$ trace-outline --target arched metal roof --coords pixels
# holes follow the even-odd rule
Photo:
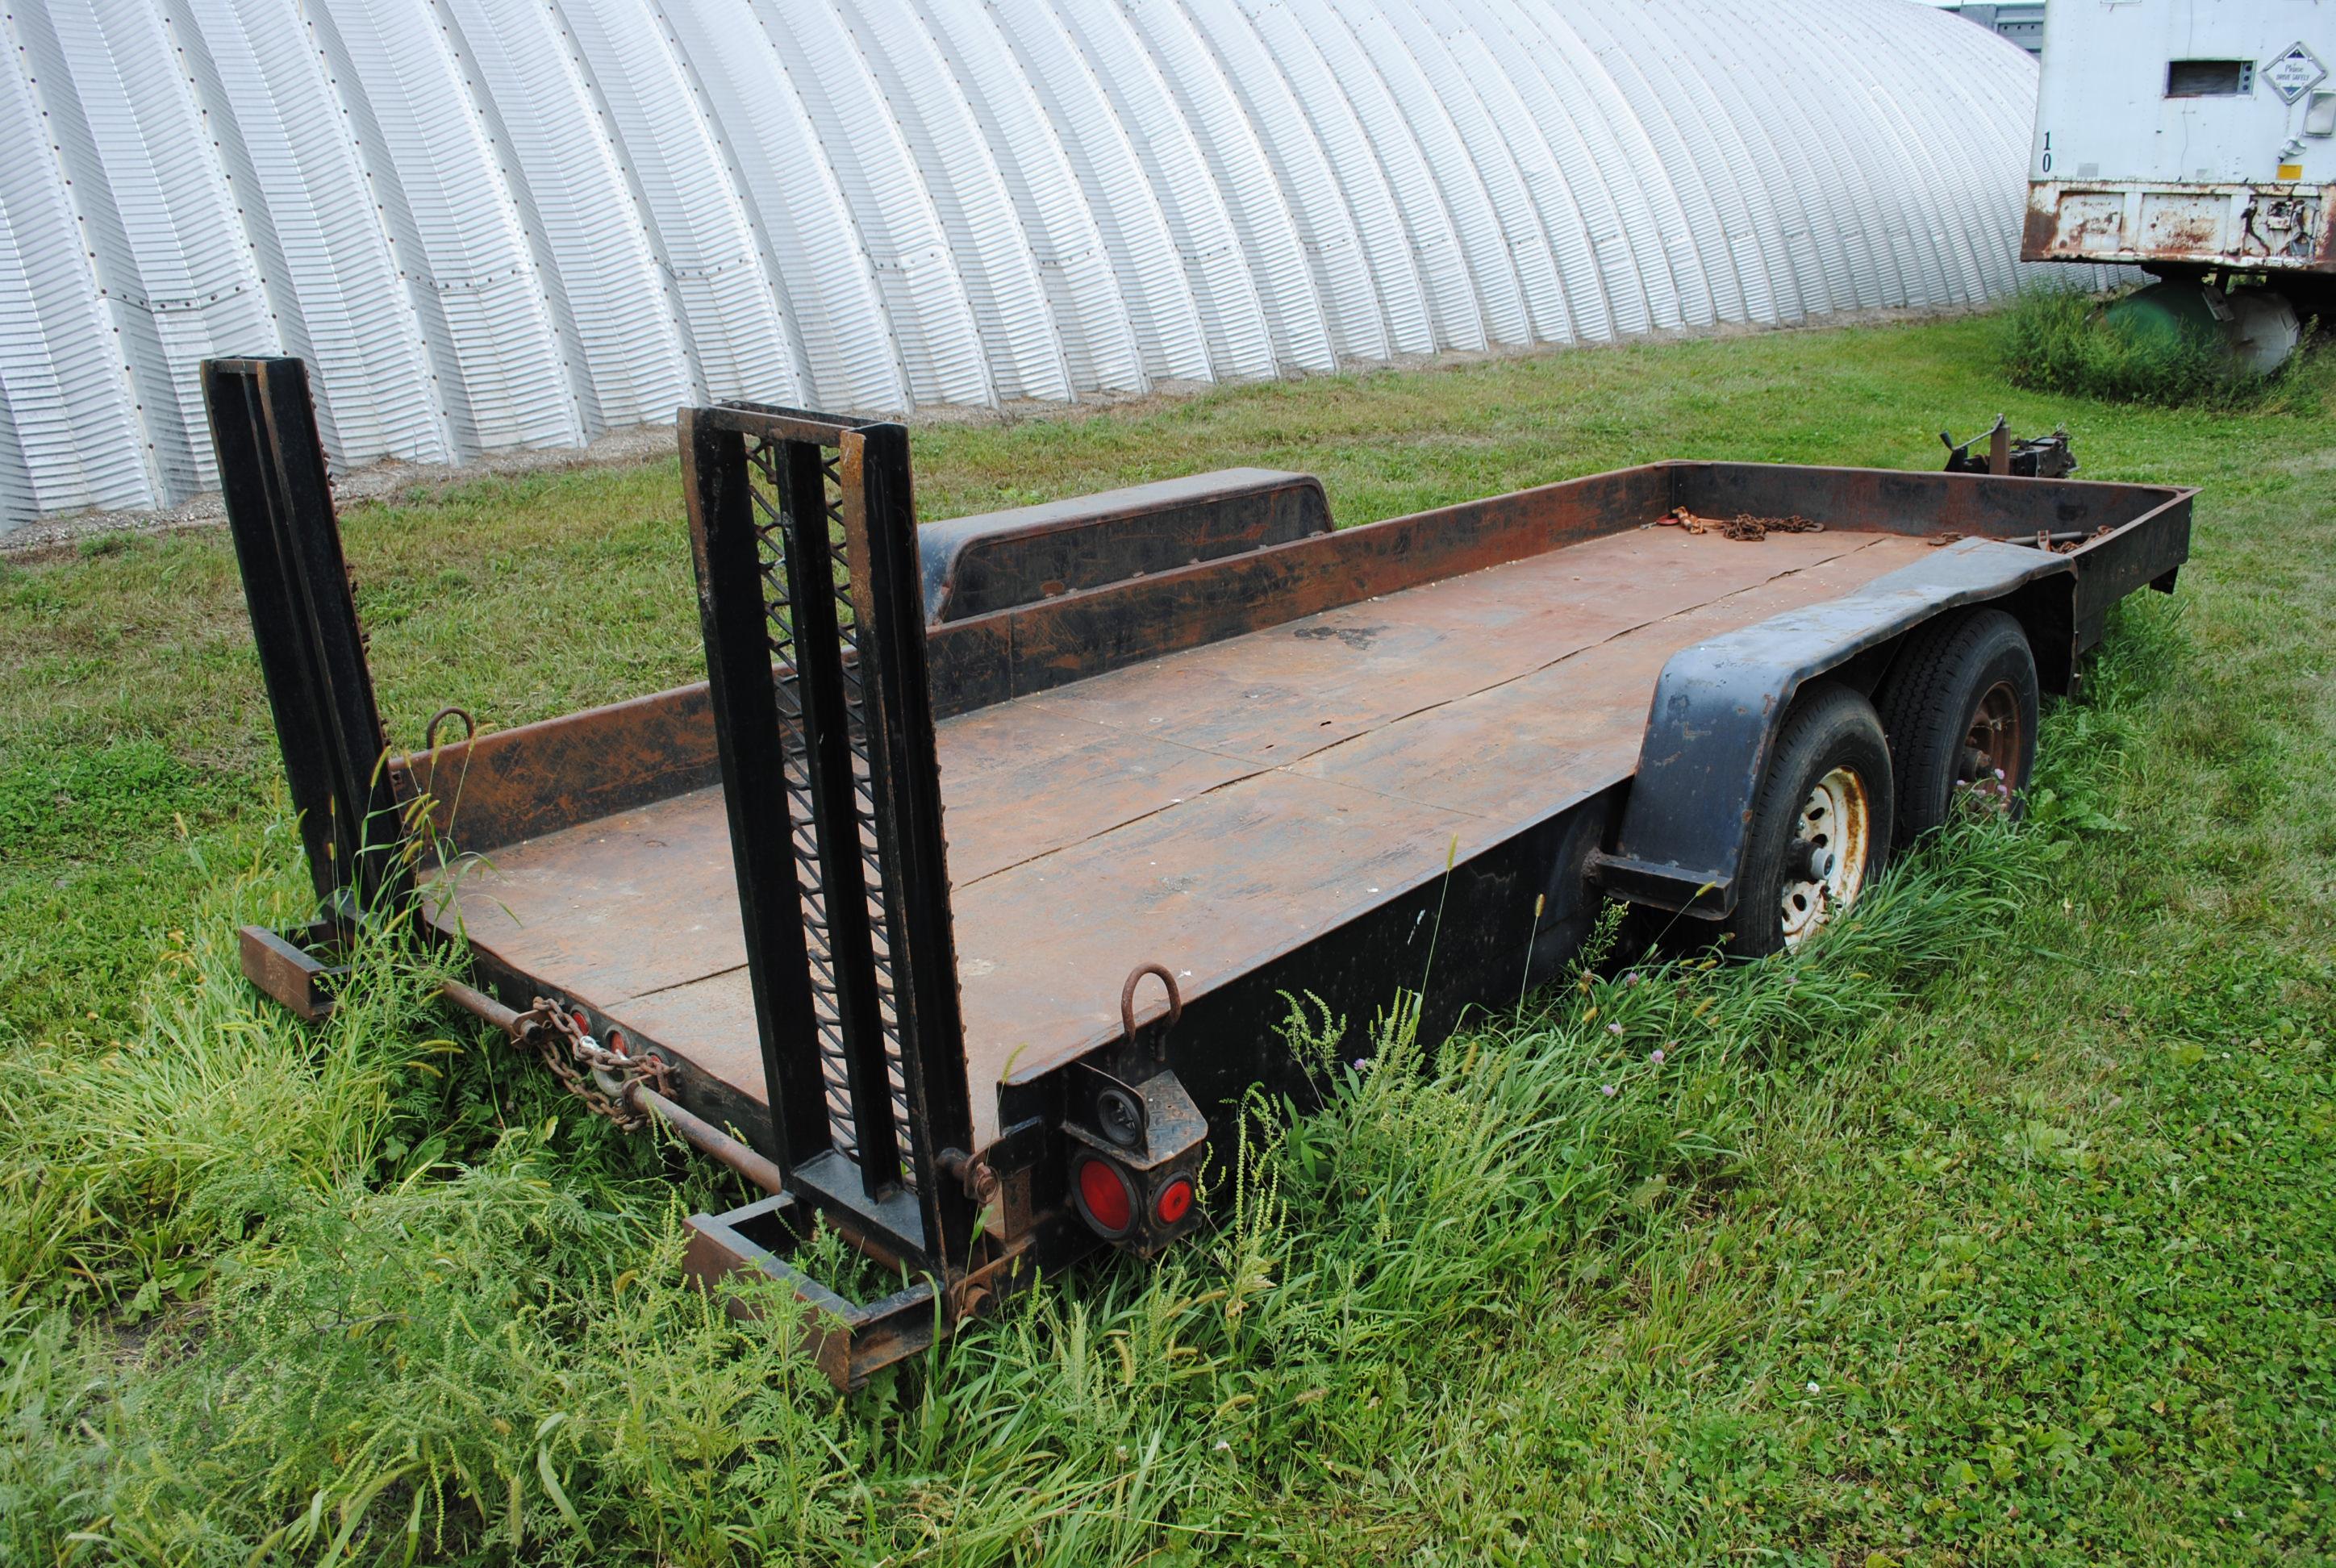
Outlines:
[[[572,445],[699,398],[753,398],[857,412],[1047,399],[1300,372],[1442,351],[1589,341],[1718,322],[1791,323],[1848,308],[1977,303],[2011,288],[2036,67],[2020,50],[1957,17],[1889,0],[22,0],[5,17],[12,65],[0,81],[0,528],[57,511],[167,505],[213,483],[194,370],[206,355],[296,354],[311,362],[335,461],[456,461],[485,449]]]

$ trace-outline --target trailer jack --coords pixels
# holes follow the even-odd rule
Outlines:
[[[2019,439],[2010,434],[2007,418],[2000,414],[1993,425],[1981,434],[1958,443],[1950,433],[1942,431],[1940,438],[1950,453],[1942,472],[2028,478],[2059,479],[2067,477],[2078,470],[2069,433],[2064,425],[2048,435]],[[1988,444],[1985,456],[1976,455],[1972,449],[1983,441]]]

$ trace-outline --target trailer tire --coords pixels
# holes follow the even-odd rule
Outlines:
[[[1929,624],[1914,631],[1877,695],[1876,706],[1889,740],[1896,775],[1895,845],[1903,849],[1945,823],[1960,803],[1990,807],[2017,819],[2034,765],[2040,697],[2034,656],[2020,622],[2001,609],[1985,609]]]
[[[1734,955],[1757,959],[1796,945],[1836,913],[1847,909],[1879,872],[1889,844],[1894,796],[1890,750],[1882,723],[1868,699],[1848,687],[1825,683],[1806,689],[1784,720],[1753,812],[1736,903],[1723,927],[1724,940]]]

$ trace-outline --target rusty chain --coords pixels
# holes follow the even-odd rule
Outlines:
[[[1655,527],[1680,527],[1692,535],[1717,532],[1728,540],[1744,542],[1758,542],[1771,534],[1823,532],[1825,526],[1797,514],[1782,517],[1757,516],[1741,512],[1728,519],[1698,516],[1681,505],[1656,521]]]
[[[532,1050],[565,1087],[591,1109],[629,1133],[647,1125],[649,1116],[634,1103],[630,1092],[638,1085],[668,1096],[669,1063],[652,1053],[632,1055],[603,1046],[587,1031],[579,1018],[558,1002],[539,996],[527,1012],[517,1015],[508,1029],[515,1045]]]

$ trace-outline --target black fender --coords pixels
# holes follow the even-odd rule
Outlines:
[[[1854,666],[1867,688],[1880,678],[1879,663],[1897,638],[1937,615],[1975,603],[2009,599],[2036,638],[2039,621],[2065,623],[2073,604],[2076,569],[2070,558],[2029,547],[1967,537],[1841,598],[1787,612],[1682,648],[1668,660],[1659,679],[1614,849],[1590,857],[1589,872],[1613,897],[1715,920],[1732,913],[1752,813],[1782,719],[1801,686],[1814,678]]]
[[[1207,472],[1012,510],[926,523],[919,531],[922,593],[929,623],[958,620],[1183,566],[1254,550],[1333,529],[1324,487],[1311,475],[1249,467]]]

